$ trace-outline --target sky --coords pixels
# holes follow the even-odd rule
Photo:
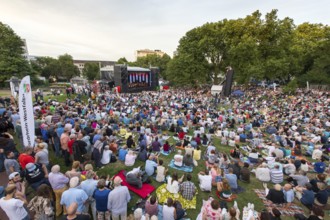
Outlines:
[[[72,55],[74,59],[101,60],[108,60],[115,61],[122,57],[126,57],[130,61],[135,61],[135,51],[139,49],[159,49],[172,56],[178,45],[180,39],[188,31],[207,22],[215,22],[226,18],[231,19],[243,18],[257,10],[264,15],[274,9],[278,9],[278,18],[291,17],[296,25],[304,22],[330,24],[330,0],[324,0],[226,0],[100,0],[0,0],[0,21],[10,26],[21,38],[26,39],[29,55],[55,57],[67,53]]]

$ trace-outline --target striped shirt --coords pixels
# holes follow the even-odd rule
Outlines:
[[[281,170],[277,170],[275,169],[270,171],[271,178],[271,182],[275,184],[279,184],[283,182],[283,172]]]

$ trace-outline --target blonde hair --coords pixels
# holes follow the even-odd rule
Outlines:
[[[85,171],[93,171],[93,167],[92,164],[86,164],[85,167]]]
[[[37,148],[41,150],[42,150],[46,147],[45,146],[43,143],[39,143],[38,145],[37,143]]]
[[[78,161],[74,161],[72,165],[72,169],[75,169],[79,168],[80,164],[80,162]]]

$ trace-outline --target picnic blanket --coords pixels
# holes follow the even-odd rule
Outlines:
[[[180,194],[171,194],[166,188],[167,184],[164,184],[157,188],[156,193],[158,200],[159,203],[162,204],[166,203],[168,198],[170,197],[174,200],[175,200],[179,201],[184,209],[196,209],[197,200],[196,197],[197,192],[192,200],[187,200],[183,198]]]
[[[284,206],[287,204],[275,204],[270,201],[267,198],[266,200],[265,190],[261,189],[256,189],[254,190],[258,196],[263,202],[268,211],[270,211],[273,209],[271,208],[276,208],[280,211],[283,216],[294,216],[294,214],[304,214],[304,212],[303,208],[300,207],[293,203],[291,203],[291,205],[287,207]]]
[[[179,166],[174,165],[174,160],[172,159],[169,165],[169,167],[173,168],[174,169],[180,170],[186,172],[193,172],[193,167],[187,166],[177,167]]]
[[[140,196],[140,197],[144,199],[152,193],[155,189],[155,187],[149,184],[143,183],[142,187],[141,189],[135,188],[137,187],[132,186],[126,182],[126,175],[125,177],[124,172],[126,171],[122,170],[117,174],[114,176],[119,176],[122,180],[122,184],[123,186],[127,186],[129,190],[135,193]]]
[[[160,153],[165,156],[169,156],[171,152],[171,151],[166,152],[162,150],[161,149]]]

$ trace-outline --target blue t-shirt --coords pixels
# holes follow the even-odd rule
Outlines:
[[[227,179],[229,184],[231,188],[232,189],[236,189],[238,188],[237,181],[237,176],[234,174],[225,174],[225,178]]]
[[[314,165],[314,170],[318,173],[323,173],[325,170],[326,166],[324,162],[316,162]]]
[[[145,166],[145,170],[148,176],[152,176],[154,174],[155,168],[156,166],[157,168],[157,163],[153,161],[148,159],[146,162]]]
[[[85,208],[85,206],[84,204],[88,198],[88,196],[84,190],[75,188],[71,188],[63,192],[60,203],[61,205],[65,205],[67,209],[72,203],[76,202],[78,205],[77,212],[84,212]]]
[[[300,200],[302,204],[307,205],[312,205],[314,202],[314,192],[311,190],[303,190],[303,192],[301,200]]]
[[[101,192],[98,188],[97,190],[95,190],[93,197],[96,201],[96,210],[102,212],[108,211],[107,210],[107,208],[108,196],[111,191],[112,190],[106,189],[102,191]]]
[[[286,202],[289,203],[293,202],[294,198],[294,192],[292,189],[288,191],[283,190],[284,196]]]
[[[118,156],[119,154],[118,159],[121,161],[125,161],[126,153],[127,155],[127,150],[126,149],[122,149],[122,147],[119,151]]]

